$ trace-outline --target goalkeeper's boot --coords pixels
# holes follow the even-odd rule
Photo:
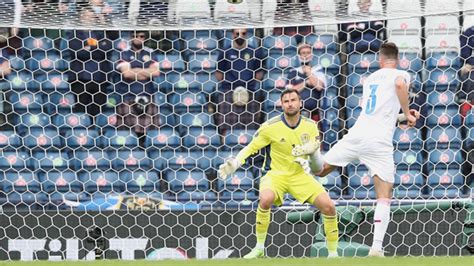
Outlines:
[[[326,258],[331,259],[336,258],[340,258],[337,252],[329,252],[328,257]]]
[[[379,250],[371,249],[370,250],[368,254],[369,257],[385,257],[384,254],[383,250]]]
[[[259,248],[255,247],[252,251],[243,257],[244,259],[248,259],[263,258],[264,256],[264,249]]]

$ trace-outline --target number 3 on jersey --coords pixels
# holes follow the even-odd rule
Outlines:
[[[376,93],[378,86],[378,84],[371,84],[370,87],[370,94],[366,105],[365,112],[366,114],[370,114],[374,112],[375,110],[376,102],[377,100]]]

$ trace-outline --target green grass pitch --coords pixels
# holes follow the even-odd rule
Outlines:
[[[29,262],[9,261],[11,262],[0,262],[0,265],[11,266],[104,266],[108,265],[119,266],[195,266],[199,265],[206,266],[248,266],[252,265],[259,266],[281,266],[285,265],[298,266],[374,266],[460,266],[474,266],[474,256],[466,256],[464,257],[398,257],[376,258],[342,258],[338,259],[314,258],[308,258],[300,259],[296,258],[286,259],[280,258],[247,260],[237,259],[215,260],[194,260],[194,259],[182,261],[171,260],[159,261],[147,261],[143,260],[127,261],[110,260],[98,261],[88,261],[74,262],[70,261],[58,262],[43,261]]]

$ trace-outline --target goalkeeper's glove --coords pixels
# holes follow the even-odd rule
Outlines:
[[[227,176],[232,174],[241,166],[241,162],[235,158],[229,158],[229,159],[219,166],[218,174],[221,179],[225,179]]]
[[[303,168],[303,169],[306,173],[311,175],[311,170],[309,161],[300,157],[298,157],[293,161],[296,162]]]
[[[305,144],[301,145],[295,145],[292,150],[292,155],[296,157],[308,155],[312,154],[317,150],[319,149],[320,145],[319,141],[314,141],[316,142],[309,142]]]

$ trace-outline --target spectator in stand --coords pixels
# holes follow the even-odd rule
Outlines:
[[[144,31],[137,31],[133,33],[133,38],[130,43],[130,48],[121,53],[121,57],[116,68],[121,74],[121,80],[116,86],[116,92],[121,96],[122,100],[117,109],[117,116],[118,114],[117,125],[120,127],[132,128],[139,137],[143,137],[147,130],[158,127],[159,125],[159,118],[158,109],[153,100],[153,95],[156,90],[152,79],[160,75],[159,68],[159,64],[152,57],[152,50],[144,45],[148,37],[148,32]]]
[[[474,51],[474,26],[471,26],[464,31],[460,36],[460,40],[461,50],[460,55],[462,64],[462,67],[460,71],[460,75],[463,80],[457,94],[458,99],[463,102],[466,101],[470,102],[472,105],[474,102]]]
[[[374,20],[376,21],[371,21],[348,23],[342,24],[342,30],[340,38],[342,43],[345,39],[349,42],[347,48],[348,53],[356,51],[362,53],[369,52],[376,53],[379,49],[384,40],[386,35],[386,31],[384,25],[384,21],[380,20]],[[359,0],[358,5],[361,15],[368,15],[371,4],[372,6],[371,0]]]
[[[86,112],[92,116],[94,116],[103,111],[104,106],[107,100],[106,91],[106,87],[109,85],[108,78],[112,70],[112,63],[108,60],[108,55],[112,50],[112,41],[113,37],[100,30],[75,30],[70,33],[69,48],[74,52],[71,52],[71,69],[70,76],[73,81],[72,86],[72,91],[77,95],[78,101],[75,107],[75,111],[80,112]],[[93,25],[97,18],[92,8],[88,7],[80,11],[80,20],[86,24]]]
[[[261,103],[264,97],[260,90],[260,82],[263,77],[262,63],[263,55],[261,50],[251,46],[247,41],[247,29],[233,29],[232,34],[233,40],[230,48],[219,52],[217,70],[215,75],[219,83],[218,91],[212,96],[213,100],[217,106],[217,111],[215,114],[215,119],[221,134],[225,134],[227,130],[235,126],[240,127],[256,129],[262,121],[261,108]]]
[[[317,110],[318,103],[317,102],[323,94],[327,83],[325,74],[321,71],[322,67],[313,63],[313,57],[312,48],[309,44],[303,43],[298,46],[297,53],[297,60],[301,65],[290,70],[287,79],[288,79],[288,83],[287,87],[295,89],[299,92],[303,101],[303,110],[311,115],[311,112]]]

